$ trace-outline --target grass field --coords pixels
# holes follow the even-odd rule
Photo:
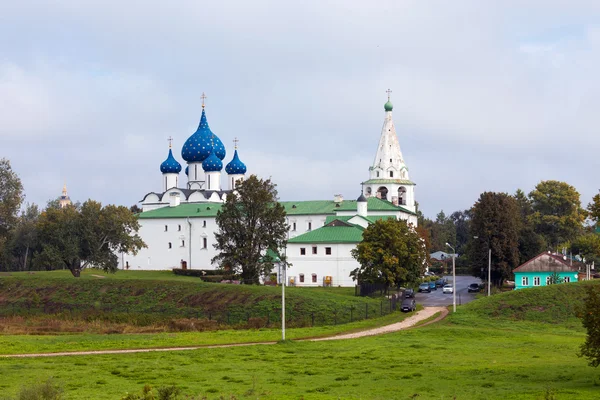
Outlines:
[[[54,377],[65,388],[65,399],[119,399],[127,392],[139,392],[146,383],[156,386],[176,384],[188,396],[211,399],[525,399],[598,399],[600,395],[600,371],[587,366],[587,362],[575,355],[586,334],[574,315],[581,302],[584,284],[574,283],[506,293],[478,300],[460,307],[457,313],[438,323],[415,329],[375,337],[329,342],[288,342],[272,345],[173,352],[18,359],[0,358],[0,394],[10,396],[18,392],[20,386]],[[172,334],[172,344],[219,339],[220,333],[229,340],[260,338],[280,332],[267,330]],[[49,337],[20,336],[9,351],[5,351],[12,336],[5,336],[0,348],[5,354],[26,346],[27,351],[46,350],[61,336]],[[120,347],[130,339],[144,343],[144,335],[104,335],[90,341],[106,348]],[[80,345],[88,340],[90,335],[67,335],[59,347]],[[169,343],[167,334],[156,342]]]

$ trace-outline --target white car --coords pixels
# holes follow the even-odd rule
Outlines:
[[[448,293],[452,294],[453,292],[453,288],[452,284],[447,284],[443,286],[443,292],[444,294]]]

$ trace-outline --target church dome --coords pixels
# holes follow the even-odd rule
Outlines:
[[[212,172],[221,171],[223,167],[222,161],[219,158],[215,153],[216,152],[213,152],[203,161],[202,166],[204,171],[207,172]]]
[[[364,196],[365,195],[361,193],[361,194],[357,200],[357,202],[367,202],[367,198]]]
[[[246,165],[239,159],[237,150],[235,150],[233,160],[227,164],[225,168],[226,172],[231,175],[240,174],[245,174],[247,170]]]
[[[185,171],[185,175],[189,175],[189,166],[186,166]]]
[[[393,109],[393,104],[389,100],[385,103],[384,108],[386,112],[391,112]]]
[[[167,159],[160,165],[160,169],[162,173],[178,173],[180,172],[182,168],[179,162],[173,157],[172,151],[173,150],[169,149],[169,153]]]
[[[211,131],[206,118],[205,110],[203,108],[200,123],[195,133],[190,136],[186,141],[182,149],[182,158],[188,162],[202,162],[209,157],[210,153],[215,153],[219,160],[223,160],[225,158],[226,152],[224,145],[218,137]]]

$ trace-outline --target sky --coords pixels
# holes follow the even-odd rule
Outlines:
[[[209,125],[227,147],[226,164],[233,156],[233,138],[239,138],[239,155],[250,173],[275,181],[281,200],[333,199],[335,193],[354,200],[360,193],[360,183],[368,179],[383,123],[387,88],[391,89],[396,129],[421,210],[432,219],[441,209],[447,213],[470,208],[484,190],[513,193],[519,188],[528,193],[542,180],[562,180],[576,187],[585,207],[599,190],[600,116],[600,1],[568,0],[441,1],[405,0],[377,1],[226,1],[181,0],[177,1],[40,1],[0,2],[0,157],[7,157],[24,184],[26,201],[42,204],[59,196],[65,181],[71,198],[132,206],[150,191],[161,191],[160,163],[168,156],[168,136],[173,137],[174,155],[182,165],[181,147],[198,125],[204,91]]]

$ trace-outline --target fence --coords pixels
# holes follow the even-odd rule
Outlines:
[[[0,317],[21,316],[25,317],[40,316],[51,316],[64,319],[80,319],[90,321],[99,320],[128,323],[141,326],[167,322],[183,318],[209,321],[214,324],[232,327],[251,327],[256,328],[278,326],[281,322],[281,308],[262,309],[254,308],[222,310],[211,310],[196,308],[177,308],[157,307],[141,308],[137,305],[117,304],[106,304],[98,305],[67,303],[22,301],[18,302],[0,302]],[[390,298],[379,302],[359,303],[350,306],[312,311],[295,309],[291,306],[286,308],[286,326],[293,327],[322,326],[343,324],[378,317],[389,314],[399,309],[402,298],[393,294]]]

